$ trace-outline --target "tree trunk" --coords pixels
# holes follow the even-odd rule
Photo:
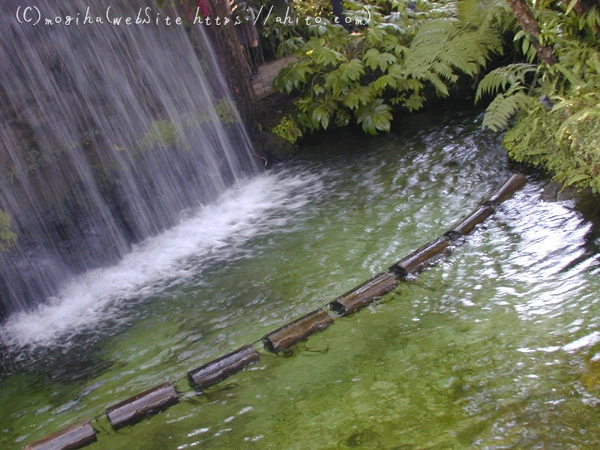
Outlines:
[[[537,21],[533,16],[532,12],[525,0],[507,0],[509,5],[517,19],[520,25],[531,37],[531,41],[541,61],[546,64],[551,65],[555,64],[557,60],[552,49],[541,45],[539,41],[540,31]]]

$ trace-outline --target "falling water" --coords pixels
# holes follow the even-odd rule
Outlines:
[[[229,97],[207,38],[197,27],[199,46],[192,46],[183,25],[166,25],[164,19],[170,12],[140,6],[142,2],[127,2],[127,6],[94,0],[59,2],[46,0],[27,10],[10,1],[0,18],[0,208],[10,215],[12,231],[18,237],[9,252],[0,253],[0,315],[30,308],[50,297],[73,276],[122,259],[130,250],[132,245],[176,225],[185,214],[211,202],[255,169],[251,147]],[[126,17],[136,18],[139,12],[153,19],[150,24],[125,24]],[[122,16],[119,26],[107,21]],[[173,21],[177,13],[170,11]]]

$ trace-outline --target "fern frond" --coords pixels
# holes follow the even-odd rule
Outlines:
[[[490,53],[486,46],[490,41],[496,48],[500,47],[500,38],[496,30],[480,31],[473,31],[463,26],[451,19],[439,19],[427,22],[421,25],[407,52],[405,63],[408,72],[416,77],[420,77],[429,71],[433,71],[443,78],[448,80],[455,77],[451,72],[456,70],[472,76],[478,73],[481,67],[485,66]]]
[[[441,19],[429,22],[425,22],[420,28],[410,45],[405,61],[405,65],[408,73],[413,75],[418,78],[428,71],[434,61],[439,60],[444,50],[445,45],[455,31],[453,22]]]
[[[553,70],[559,73],[570,83],[571,87],[575,87],[583,85],[585,83],[584,79],[580,76],[580,65],[578,64],[572,67],[568,67],[560,63],[552,65]]]
[[[475,75],[485,63],[485,59],[483,51],[476,42],[464,37],[467,36],[462,34],[448,42],[439,56],[440,60],[468,75]]]
[[[483,128],[487,128],[493,131],[499,131],[507,128],[508,123],[512,116],[520,110],[526,110],[531,105],[534,100],[521,91],[510,91],[504,94],[498,94],[488,107],[485,113],[482,125]]]
[[[437,19],[424,22],[419,26],[417,33],[411,43],[411,47],[427,46],[433,44],[442,44],[448,41],[457,31],[457,24],[455,20],[449,19]]]
[[[453,72],[452,67],[448,64],[441,61],[437,61],[432,64],[431,68],[434,73],[444,79],[452,82],[456,82],[458,78]]]
[[[439,75],[431,71],[427,71],[427,72],[423,74],[422,79],[430,83],[435,88],[436,92],[439,97],[447,97],[449,94],[448,87],[440,77]]]
[[[514,29],[514,25],[516,18],[505,1],[500,0],[463,0],[458,2],[460,18],[465,22],[471,23],[472,27],[484,30],[491,28],[498,28],[503,31]]]
[[[487,50],[488,54],[490,53],[503,54],[503,42],[502,35],[500,31],[493,28],[483,29],[485,30],[480,29],[477,35],[477,42],[481,45]],[[492,29],[494,32],[490,32]]]
[[[478,85],[474,102],[478,102],[484,95],[495,95],[501,91],[509,90],[521,86],[525,87],[525,74],[537,71],[537,66],[532,64],[519,63],[501,67],[492,71],[485,76]]]

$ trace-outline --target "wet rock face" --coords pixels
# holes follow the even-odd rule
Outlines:
[[[562,201],[575,200],[583,195],[578,194],[577,190],[573,187],[568,187],[564,188],[562,184],[558,182],[550,182],[545,186],[541,196],[541,200],[548,202],[557,202]]]
[[[592,193],[589,189],[579,190],[572,186],[564,187],[560,182],[552,181],[545,186],[541,194],[540,200],[547,202],[565,202],[582,213],[588,220],[597,221],[600,217],[600,197],[596,194]]]
[[[257,148],[264,157],[266,165],[271,165],[280,162],[284,162],[290,160],[297,152],[297,147],[276,134],[265,131],[261,131],[256,134],[254,141]]]
[[[14,21],[13,11],[0,17],[0,209],[10,214],[12,230],[19,237],[9,253],[0,254],[0,311],[21,310],[57,293],[55,288],[73,275],[120,259],[133,243],[158,234],[177,223],[180,213],[213,201],[238,179],[258,170],[259,164],[233,105],[213,50],[207,39],[200,39],[193,48],[184,27],[35,27]],[[75,10],[103,9],[101,0],[57,2],[40,0],[38,6],[48,15],[62,16]],[[133,1],[114,6],[115,10],[136,11],[143,2]]]

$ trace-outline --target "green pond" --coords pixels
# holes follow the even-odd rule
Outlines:
[[[2,359],[4,370],[0,383],[0,449],[19,448],[82,419],[90,420],[98,439],[89,449],[425,449],[600,448],[600,231],[592,208],[576,208],[573,200],[548,201],[543,194],[546,183],[530,175],[528,185],[453,250],[445,260],[353,315],[339,318],[328,329],[276,356],[264,350],[259,341],[265,334],[326,304],[441,234],[473,209],[514,172],[496,134],[481,132],[481,116],[475,112],[429,113],[406,119],[393,134],[368,138],[349,131],[329,134],[310,144],[301,157],[244,182],[216,203],[182,216],[180,226],[136,247],[124,263],[87,274],[38,311],[13,317],[1,327],[3,339],[13,354]],[[165,381],[173,382],[181,402],[137,424],[114,431],[103,410]],[[199,394],[189,387],[186,372],[252,342],[262,355],[258,363]]]

